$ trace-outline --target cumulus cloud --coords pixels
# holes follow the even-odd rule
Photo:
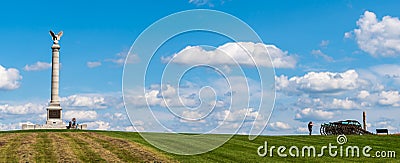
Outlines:
[[[95,130],[106,130],[110,129],[110,124],[109,122],[99,121],[99,120],[97,121],[85,123],[88,125],[88,129]]]
[[[125,130],[130,131],[137,131],[135,132],[145,131],[144,125],[146,124],[142,121],[138,120],[132,122],[133,126],[129,126],[125,128]]]
[[[220,121],[231,122],[240,122],[244,120],[244,119],[246,115],[246,120],[252,120],[256,119],[259,114],[258,113],[254,108],[246,108],[237,110],[230,111],[232,110],[226,110],[219,112],[215,115],[216,119]]]
[[[138,130],[140,131],[136,130],[133,126],[128,126],[124,128],[125,131],[136,132],[142,131],[143,130]]]
[[[182,113],[182,119],[179,121],[183,122],[187,122],[188,120],[191,121],[201,122],[205,122],[205,120],[200,120],[204,115],[196,111],[194,111],[184,110]]]
[[[394,125],[392,124],[395,124],[395,120],[394,119],[390,119],[382,118],[378,120],[373,122],[371,125],[371,127],[376,128],[385,128],[389,130],[389,132],[390,132],[394,133],[392,132],[398,131],[398,125],[397,127]]]
[[[297,120],[299,120],[303,122],[312,121],[322,121],[331,119],[334,117],[334,113],[332,112],[321,110],[309,108],[305,108],[301,110],[300,110],[296,113],[295,118]]]
[[[328,40],[322,40],[320,44],[318,45],[322,48],[327,48],[328,44],[329,46],[330,41]]]
[[[77,110],[74,110],[70,111],[66,111],[63,113],[64,117],[62,118],[67,119],[69,119],[76,118],[79,124],[79,121],[89,121],[96,120],[97,118],[97,112],[95,111],[87,111]]]
[[[319,98],[311,98],[308,96],[304,96],[298,97],[298,101],[294,104],[296,107],[307,108],[325,109],[332,110],[344,110],[357,109],[361,108],[362,104],[359,104],[360,100],[356,98],[342,97],[344,95],[341,95],[337,96],[319,96]]]
[[[275,131],[277,131],[288,130],[292,128],[288,123],[278,121],[276,122],[269,123],[269,129]]]
[[[207,50],[202,47],[198,46],[189,46],[177,53],[172,56],[160,58],[165,62],[170,62],[181,64],[211,64],[230,65],[234,65],[238,64],[255,66],[255,61],[258,66],[270,67],[274,66],[276,68],[294,68],[296,65],[296,58],[292,55],[288,55],[288,51],[283,51],[274,45],[267,45],[262,43],[244,42],[233,43],[231,42],[218,47],[213,50]]]
[[[49,69],[52,67],[51,63],[43,62],[39,61],[34,64],[30,65],[25,65],[24,70],[27,71],[39,71]]]
[[[42,104],[28,103],[24,104],[18,105],[10,105],[8,104],[0,105],[0,112],[4,114],[15,114],[19,115],[28,114],[34,114],[41,113],[45,112],[45,108],[46,106]]]
[[[399,91],[383,91],[379,94],[380,98],[378,102],[380,103],[378,104],[385,105],[390,105],[396,107],[400,106],[400,96]]]
[[[184,92],[178,95],[176,92],[176,88],[171,85],[167,84],[162,88],[158,85],[154,85],[150,88],[147,89],[145,94],[143,95],[139,92],[137,90],[133,90],[125,95],[125,99],[127,103],[132,104],[139,107],[148,105],[151,106],[158,106],[167,107],[167,106],[171,107],[182,106],[193,107],[198,106],[199,102],[198,99],[193,98],[193,95],[197,95],[197,91],[195,92]],[[181,89],[181,91],[184,90],[189,90],[193,88],[187,88],[185,89]]]
[[[289,78],[285,76],[281,75],[280,77],[275,78],[278,91],[285,91],[294,92],[296,91],[312,93],[339,93],[342,91],[353,90],[359,87],[366,82],[364,80],[360,79],[358,73],[354,70],[349,70],[341,73],[335,72],[309,72],[303,76],[296,76]]]
[[[320,50],[313,50],[312,49],[311,54],[317,57],[321,57],[325,60],[329,62],[333,62],[334,61],[333,58],[324,53]]]
[[[309,131],[307,127],[299,127],[296,129],[296,133],[309,133]]]
[[[189,3],[195,4],[199,6],[204,5],[210,2],[210,0],[189,0]]]
[[[194,4],[197,6],[202,6],[206,5],[210,7],[214,7],[217,4],[221,4],[221,5],[225,3],[225,0],[189,0],[189,3]]]
[[[353,33],[351,32],[347,32],[344,34],[344,38],[348,39],[353,37]]]
[[[87,62],[87,67],[92,68],[98,67],[102,65],[102,63],[98,61],[90,62],[91,61]]]
[[[13,68],[6,68],[1,65],[0,66],[0,90],[12,90],[16,89],[20,87],[20,81],[22,78],[22,77],[17,69]]]
[[[356,103],[356,102],[349,99],[350,98],[343,99],[345,100],[341,99],[334,98],[331,105],[331,108],[346,109],[356,109],[361,107]]]
[[[373,73],[378,77],[376,78],[383,80],[381,79],[392,80],[394,81],[398,84],[400,84],[400,65],[392,64],[384,64],[382,65],[375,66],[371,68],[370,68]]]
[[[6,124],[0,123],[0,131],[9,130],[17,130],[21,129],[21,127],[22,123],[12,123]],[[28,122],[26,122],[30,124],[32,123]]]
[[[368,91],[364,90],[362,90],[362,92],[361,90],[357,96],[357,98],[362,99],[364,99],[368,97],[369,95],[370,97],[370,93]]]
[[[112,114],[108,112],[104,114],[104,117],[109,118],[107,119],[119,121],[125,120],[127,119],[127,115],[124,113],[117,112]]]
[[[102,109],[107,108],[105,97],[104,97],[100,95],[82,94],[79,94],[77,95],[73,95],[66,97],[62,97],[61,100],[62,104],[67,105],[65,106],[80,107],[85,107],[89,108]]]
[[[111,62],[116,64],[120,66],[122,66],[126,63],[125,62],[128,64],[131,64],[139,62],[139,58],[136,54],[132,54],[132,53],[128,55],[129,52],[125,50],[121,52],[116,54],[114,58],[105,59],[106,62]]]
[[[358,28],[352,31],[345,34],[345,37],[349,37],[354,33],[357,43],[360,49],[368,53],[373,56],[378,57],[378,56],[387,57],[396,57],[400,55],[400,27],[399,29],[400,23],[399,18],[389,16],[385,16],[379,21],[375,13],[369,11],[365,11],[364,13],[356,23]]]

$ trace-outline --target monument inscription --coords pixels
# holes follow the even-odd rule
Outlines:
[[[49,118],[57,118],[57,119],[61,118],[61,114],[60,110],[49,110]]]

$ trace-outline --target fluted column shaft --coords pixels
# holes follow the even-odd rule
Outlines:
[[[59,91],[59,73],[60,67],[59,58],[59,54],[60,46],[57,44],[53,44],[52,49],[52,70],[51,89],[51,97],[50,106],[60,106]]]

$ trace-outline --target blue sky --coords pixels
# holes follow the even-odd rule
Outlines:
[[[387,128],[392,132],[400,132],[400,122],[396,116],[400,114],[400,70],[400,14],[398,1],[353,1],[349,0],[327,1],[254,1],[232,0],[179,0],[175,1],[112,1],[78,1],[58,2],[48,1],[41,4],[32,1],[20,2],[1,2],[0,9],[0,79],[0,130],[18,129],[22,122],[45,123],[45,109],[50,97],[50,85],[51,39],[47,31],[51,29],[57,32],[63,29],[64,35],[61,40],[61,73],[60,94],[65,118],[77,117],[81,122],[88,123],[90,129],[121,130],[133,130],[122,102],[122,77],[125,58],[134,41],[145,29],[156,21],[175,12],[193,9],[212,9],[228,13],[247,23],[260,37],[273,54],[273,58],[283,62],[275,62],[276,102],[268,128],[264,130],[263,134],[304,134],[307,122],[311,120],[316,123],[315,134],[320,123],[346,119],[355,119],[361,121],[362,110],[367,112],[369,131],[378,128]],[[166,125],[182,132],[203,132],[198,128],[204,124],[188,124],[177,119],[171,120],[171,113],[165,110],[157,94],[165,91],[178,89],[178,85],[171,85],[167,88],[161,88],[158,80],[166,63],[162,58],[177,57],[175,65],[190,65],[202,59],[194,57],[185,58],[182,49],[203,45],[218,47],[228,45],[232,40],[216,34],[204,32],[188,32],[175,37],[164,44],[158,50],[150,72],[148,84],[144,86],[147,92],[155,92],[152,106],[157,110]],[[195,107],[198,103],[199,89],[207,84],[221,90],[218,74],[208,69],[193,69],[182,81],[182,90],[186,100]],[[214,126],[224,114],[224,109],[229,104],[225,103],[217,109],[208,126]],[[158,130],[137,119],[134,123],[137,130]],[[251,68],[247,68],[249,79],[254,79],[254,83],[261,82]],[[226,92],[217,92],[219,102],[226,102]],[[239,133],[247,133],[250,126],[245,124]],[[249,122],[256,112],[250,109],[244,111],[250,115]],[[240,107],[236,111],[230,111],[231,115],[243,113]],[[251,88],[251,93],[256,94],[260,88]],[[136,80],[142,80],[143,76],[138,76]],[[137,96],[133,100],[144,100]],[[250,105],[258,104],[256,99]],[[236,119],[231,119],[234,125]],[[139,58],[144,54],[137,54]],[[133,60],[132,64],[139,64]],[[248,42],[250,46],[256,46]]]

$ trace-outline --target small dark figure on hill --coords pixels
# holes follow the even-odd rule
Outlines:
[[[313,122],[311,120],[308,124],[309,135],[313,134],[312,133]]]

